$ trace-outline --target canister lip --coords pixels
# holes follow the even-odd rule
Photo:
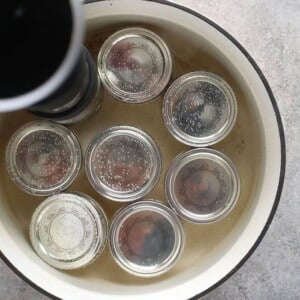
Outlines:
[[[20,95],[13,97],[5,98],[1,98],[0,103],[0,112],[7,112],[29,107],[39,102],[49,96],[54,91],[58,89],[62,82],[66,80],[70,74],[77,61],[79,57],[84,34],[83,15],[83,11],[81,1],[68,1],[70,8],[70,12],[72,15],[72,29],[70,38],[70,42],[62,61],[55,72],[44,82],[39,86],[30,91]]]
[[[237,103],[235,95],[232,89],[224,79],[213,73],[202,71],[195,71],[183,75],[175,80],[169,87],[164,96],[162,110],[162,115],[166,126],[171,135],[180,142],[187,145],[195,147],[203,147],[215,144],[225,138],[229,133],[235,124],[237,116]],[[225,96],[228,112],[228,118],[219,130],[214,133],[207,136],[197,137],[189,135],[179,128],[176,124],[173,117],[173,107],[172,105],[177,94],[186,88],[190,84],[194,82],[206,82],[211,84],[218,88]]]
[[[225,155],[217,150],[202,148],[193,149],[178,155],[172,162],[165,178],[165,193],[170,207],[182,218],[193,223],[209,223],[221,220],[231,212],[237,203],[240,193],[241,184],[238,172],[232,161]],[[228,197],[226,205],[216,211],[206,214],[198,214],[182,206],[176,198],[174,189],[176,177],[183,168],[189,163],[200,159],[211,160],[225,170],[229,177],[230,175],[231,191],[230,196]]]
[[[6,164],[9,175],[19,188],[30,194],[38,196],[48,196],[62,191],[68,188],[76,178],[80,170],[82,161],[82,150],[78,139],[74,132],[63,126],[53,122],[45,120],[35,120],[27,123],[20,127],[13,135],[10,140],[6,149]],[[52,186],[43,188],[35,186],[26,180],[18,171],[18,167],[15,161],[15,157],[17,153],[20,142],[29,135],[39,131],[45,131],[61,137],[72,154],[70,158],[71,166],[68,172],[64,178]]]
[[[30,227],[30,237],[32,245],[34,249],[41,259],[54,268],[68,270],[85,267],[94,261],[102,252],[106,245],[108,233],[108,223],[106,215],[100,205],[92,198],[80,192],[75,192],[71,193],[61,193],[50,196],[37,207],[32,217]],[[79,244],[70,249],[67,249],[58,244],[52,233],[57,237],[60,235],[59,241],[63,244],[63,235],[61,238],[61,232],[56,231],[62,226],[60,225],[54,229],[50,227],[55,227],[54,222],[59,217],[64,218],[64,224],[74,227],[72,232],[75,233],[74,228],[76,229],[76,239],[80,231],[83,235]],[[67,213],[71,217],[68,224],[68,218]],[[68,239],[73,238],[68,236]],[[64,229],[68,232],[67,228]]]
[[[135,276],[144,277],[151,277],[158,276],[168,271],[176,265],[182,254],[185,246],[185,234],[182,223],[175,213],[167,206],[161,202],[156,200],[144,200],[142,201],[134,202],[120,209],[114,216],[110,229],[110,250],[113,257],[117,264],[124,270]],[[151,211],[161,215],[171,224],[175,237],[174,245],[171,253],[161,264],[151,268],[145,268],[143,271],[143,266],[132,263],[122,254],[117,238],[123,223],[132,215],[143,211]]]
[[[171,53],[167,45],[162,38],[153,32],[147,29],[139,27],[130,27],[116,32],[113,34],[105,41],[100,50],[97,61],[98,69],[101,80],[104,86],[109,93],[118,100],[129,103],[143,103],[152,100],[161,94],[168,84],[171,78],[173,70],[173,61]],[[123,40],[129,38],[138,38],[148,40],[159,50],[161,57],[157,58],[161,62],[157,62],[157,66],[163,65],[163,70],[155,86],[148,87],[144,90],[133,92],[126,91],[121,88],[110,80],[107,75],[108,70],[106,66],[107,58],[113,46]],[[147,52],[152,58],[153,65],[156,65],[152,57],[155,53]],[[150,51],[148,46],[146,45],[143,50],[147,50]]]
[[[161,171],[161,158],[159,149],[154,141],[147,133],[140,129],[135,127],[121,125],[123,126],[115,126],[108,128],[96,136],[90,143],[87,149],[85,157],[85,167],[87,176],[90,183],[97,192],[103,196],[113,201],[124,202],[134,201],[143,197],[151,191],[156,185],[158,183]],[[99,147],[103,147],[107,141],[116,137],[130,137],[137,140],[139,142],[144,146],[150,157],[149,163],[151,168],[149,177],[146,183],[134,191],[120,192],[109,187],[95,175],[92,169],[92,159],[95,152]]]

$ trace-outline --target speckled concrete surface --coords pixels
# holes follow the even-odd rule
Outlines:
[[[300,41],[300,0],[249,0],[245,1],[229,0],[224,1],[218,0],[203,1],[197,0],[178,0],[173,2],[186,5],[200,12],[220,25],[235,37],[246,48],[256,61],[266,76],[277,100],[282,116],[285,129],[287,146],[287,162],[286,179],[282,197],[276,216],[264,239],[256,251],[240,270],[222,285],[203,298],[216,300],[235,299],[270,299],[275,300],[300,299],[300,166]],[[0,300],[44,300],[48,299],[25,283],[6,266],[4,262],[0,261]]]

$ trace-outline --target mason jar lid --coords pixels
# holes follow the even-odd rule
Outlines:
[[[225,138],[234,125],[237,115],[237,103],[234,93],[231,88],[223,78],[211,73],[198,71],[186,74],[180,77],[171,84],[164,97],[162,114],[165,123],[168,130],[177,140],[185,144],[195,147],[202,147],[214,144]]]
[[[110,36],[103,45],[98,56],[98,68],[101,79],[105,87],[112,96],[122,101],[130,103],[140,103],[148,101],[158,96],[166,87],[171,77],[173,68],[173,63],[171,54],[165,42],[157,35],[151,31],[141,28],[128,28],[119,31]]]
[[[28,123],[23,126],[16,131],[10,140],[6,150],[6,161],[7,169],[11,178],[22,190],[31,194],[40,196],[49,195],[65,190],[71,184],[78,174],[81,166],[82,157],[81,148],[78,140],[74,133],[65,127],[49,121],[39,121],[41,120]]]
[[[120,267],[131,274],[142,277],[151,277],[160,275],[173,268],[178,261],[183,251],[185,244],[185,234],[181,223],[179,219],[173,211],[162,203],[151,200],[146,200],[133,203],[119,210],[112,221],[110,232],[110,249],[113,257]]]
[[[137,128],[128,126],[114,126],[102,132],[95,137],[89,145],[86,153],[85,162],[86,173],[91,184],[98,193],[109,199],[123,202],[136,200],[143,197],[151,191],[157,183],[159,179],[161,167],[160,151],[151,137],[143,131]]]
[[[180,216],[188,221],[195,223],[207,223],[220,220],[226,216],[234,207],[238,199],[240,192],[240,181],[238,173],[234,165],[228,157],[218,151],[210,149],[193,149],[177,156],[171,165],[167,173],[165,181],[165,189],[167,198],[170,205],[176,212]]]
[[[107,240],[108,228],[107,219],[104,212],[97,202],[85,194],[79,193],[61,193],[51,196],[43,201],[35,211],[32,218],[30,228],[30,238],[34,249],[39,256],[48,264],[58,269],[74,269],[83,267],[94,261],[103,250]]]

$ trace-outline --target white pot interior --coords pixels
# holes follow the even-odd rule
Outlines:
[[[0,162],[2,168],[0,190],[0,243],[2,252],[20,272],[47,292],[64,299],[120,299],[124,297],[150,299],[157,296],[161,299],[186,299],[204,291],[224,277],[240,262],[254,244],[262,231],[272,210],[278,186],[281,162],[280,140],[276,118],[269,96],[259,76],[242,52],[226,37],[212,26],[197,17],[177,8],[153,2],[134,0],[96,2],[85,6],[87,29],[87,45],[95,58],[104,39],[118,29],[132,25],[144,26],[159,34],[168,44],[175,59],[175,78],[190,71],[204,70],[216,73],[226,79],[236,93],[238,104],[238,118],[233,130],[226,139],[213,147],[223,152],[231,158],[239,171],[242,185],[240,198],[235,209],[222,221],[207,225],[195,225],[183,222],[187,235],[187,244],[183,257],[173,270],[159,277],[150,279],[142,279],[127,274],[118,267],[111,257],[107,246],[102,256],[92,265],[79,271],[63,272],[54,269],[45,264],[32,250],[28,234],[31,215],[42,199],[30,196],[17,189],[8,176],[5,169],[4,153],[9,138],[17,128],[34,117],[26,112],[18,112],[3,114],[0,119],[0,135],[1,139]],[[84,151],[93,136],[102,129],[108,126],[117,124],[137,126],[149,133],[157,142],[161,151],[163,160],[163,170],[160,182],[148,198],[157,199],[165,201],[163,190],[163,179],[171,160],[179,153],[189,148],[175,141],[164,127],[161,115],[161,99],[146,104],[130,106],[116,101],[105,93],[105,101],[103,107],[91,121],[75,125],[71,127],[79,136]],[[96,199],[111,217],[120,205],[102,198],[89,186],[83,168],[79,177],[69,189],[71,191],[79,190],[88,194]]]

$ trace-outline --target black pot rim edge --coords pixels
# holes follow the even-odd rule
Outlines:
[[[220,280],[206,290],[190,298],[190,300],[195,300],[207,294],[223,283],[236,272],[240,269],[240,268],[254,252],[262,240],[266,233],[273,219],[279,203],[283,186],[285,173],[286,155],[286,150],[284,132],[280,114],[276,101],[268,82],[255,61],[242,45],[225,30],[221,27],[206,17],[195,11],[187,7],[164,0],[142,0],[140,1],[154,2],[175,7],[176,8],[184,11],[204,21],[212,26],[226,37],[244,54],[259,76],[264,85],[272,103],[274,111],[276,116],[281,145],[281,166],[278,187],[275,199],[271,212],[265,225],[260,235],[252,247],[240,262],[226,275]],[[5,263],[23,280],[31,286],[43,294],[53,299],[60,299],[35,284],[18,270],[6,257],[0,249],[0,256]],[[103,1],[110,1],[108,0],[88,0],[84,3],[89,3]]]

